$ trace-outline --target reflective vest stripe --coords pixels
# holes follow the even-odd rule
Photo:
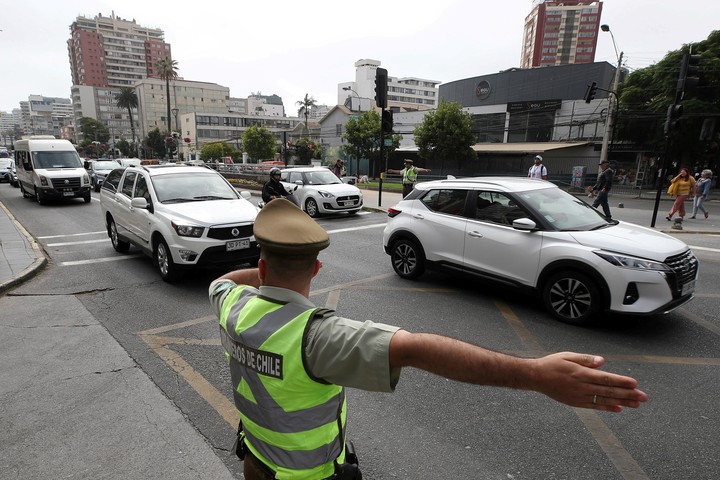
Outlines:
[[[309,320],[313,318],[318,309],[294,303],[281,304],[259,296],[259,291],[251,287],[239,286],[229,292],[223,303],[220,321],[222,343],[228,357],[234,389],[234,399],[242,420],[248,447],[278,473],[278,478],[324,478],[332,475],[335,461],[344,462],[344,450],[346,403],[345,393],[342,387],[314,380],[305,370],[302,359],[302,339]],[[298,396],[292,392],[304,392]]]

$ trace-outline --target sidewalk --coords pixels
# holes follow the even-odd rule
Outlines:
[[[8,290],[31,277],[46,265],[47,260],[36,242],[0,202],[0,396],[3,408],[0,423],[0,478],[44,479],[51,478],[112,479],[149,478],[183,480],[211,478],[232,480],[233,476],[208,443],[99,322],[91,316],[76,297],[71,295],[7,295]]]

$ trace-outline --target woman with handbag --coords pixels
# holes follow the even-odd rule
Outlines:
[[[680,218],[683,219],[686,213],[685,208],[685,202],[689,196],[695,192],[695,179],[689,174],[689,170],[683,166],[677,176],[671,180],[671,184],[668,190],[669,195],[676,197],[674,202],[666,218],[668,221],[672,221],[672,216],[677,212]]]

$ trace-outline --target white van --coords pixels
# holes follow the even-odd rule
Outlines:
[[[57,139],[53,136],[39,135],[24,138],[15,142],[15,159],[18,180],[23,197],[34,197],[39,204],[43,204],[50,199],[73,198],[82,197],[87,204],[91,201],[91,186],[89,176],[74,146],[67,140]]]

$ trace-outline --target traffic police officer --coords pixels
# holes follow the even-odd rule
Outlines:
[[[401,170],[388,169],[387,172],[393,174],[402,174],[403,198],[407,196],[412,191],[417,180],[418,173],[430,173],[432,170],[419,167],[414,167],[412,159],[404,159],[404,168]]]
[[[234,399],[241,421],[239,456],[244,459],[245,479],[361,479],[351,444],[346,441],[346,410],[345,387],[387,392],[395,390],[402,367],[412,366],[455,380],[471,383],[533,390],[572,406],[619,412],[623,406],[637,408],[648,396],[638,389],[635,379],[597,370],[604,362],[602,357],[565,352],[534,359],[513,357],[438,335],[409,332],[386,324],[354,321],[317,307],[309,300],[311,282],[322,266],[317,254],[329,246],[329,236],[317,223],[289,201],[279,198],[266,205],[256,217],[253,233],[262,250],[258,268],[232,271],[212,282],[209,291],[211,304],[220,321],[221,340],[230,366]]]

